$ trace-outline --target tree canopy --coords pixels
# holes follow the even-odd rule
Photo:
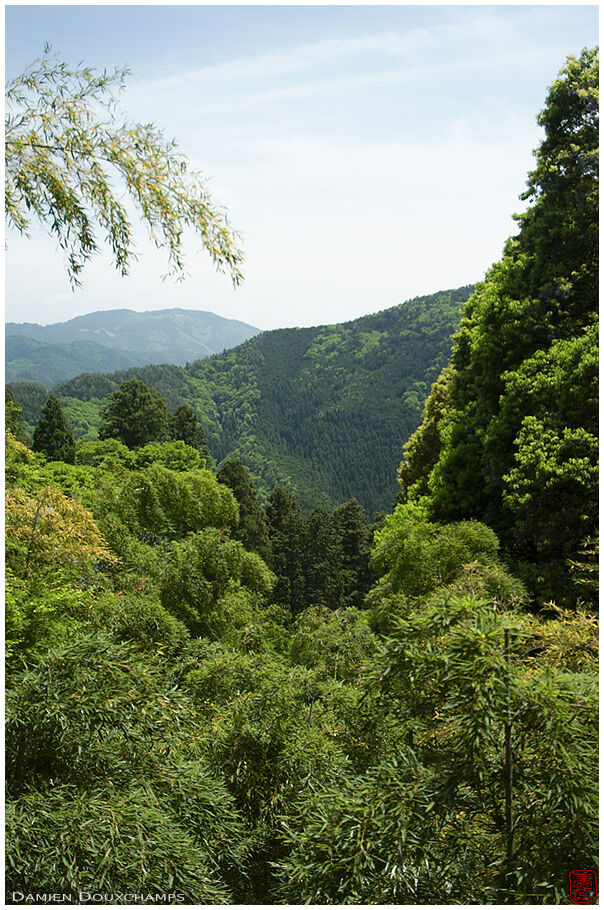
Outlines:
[[[126,68],[100,72],[80,66],[73,69],[55,57],[47,45],[41,58],[8,84],[6,91],[5,146],[5,207],[8,224],[27,235],[32,217],[40,221],[65,251],[67,272],[73,285],[79,285],[82,269],[101,244],[99,232],[104,234],[116,268],[125,276],[135,255],[131,220],[124,198],[130,199],[157,247],[168,249],[168,274],[181,278],[187,269],[183,257],[184,233],[188,228],[198,235],[217,268],[229,273],[235,285],[241,281],[242,254],[237,236],[230,228],[226,214],[212,199],[201,174],[192,170],[186,158],[178,151],[175,141],[168,141],[152,123],[143,124],[127,121],[116,102],[128,75]]]
[[[171,416],[163,397],[156,391],[148,387],[139,379],[131,379],[121,384],[120,388],[110,395],[102,412],[102,423],[98,433],[101,440],[112,438],[118,439],[131,448],[142,446],[149,442],[167,440],[171,435]]]
[[[569,565],[597,529],[597,477],[598,129],[598,50],[584,50],[579,58],[569,58],[549,90],[545,106],[537,121],[546,129],[524,197],[532,204],[517,220],[521,231],[507,242],[502,260],[492,267],[465,306],[448,369],[434,386],[425,408],[423,424],[407,444],[400,475],[405,499],[427,498],[433,518],[449,521],[473,517],[485,522],[499,534],[516,567],[538,595],[570,603],[577,594],[570,583]]]
[[[33,434],[33,451],[41,452],[51,459],[73,464],[75,457],[75,440],[65,418],[59,399],[54,395],[50,395],[44,408],[40,419]]]

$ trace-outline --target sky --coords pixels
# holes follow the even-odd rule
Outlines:
[[[566,57],[598,42],[598,5],[430,6],[24,5],[5,6],[5,65],[7,82],[40,56],[45,41],[70,66],[81,62],[101,70],[127,65],[132,74],[119,104],[130,120],[158,125],[206,177],[214,199],[227,209],[231,225],[242,235],[246,257],[243,284],[234,290],[229,278],[217,273],[195,237],[187,238],[188,278],[180,284],[166,278],[167,255],[152,246],[142,226],[135,233],[139,259],[125,279],[116,272],[107,253],[97,256],[83,270],[83,287],[72,291],[56,241],[36,226],[27,239],[10,230],[6,235],[6,321],[52,323],[93,311],[126,307],[140,311],[179,307],[211,311],[264,329],[336,323],[391,307],[413,297],[479,281],[501,254],[505,239],[516,231],[512,215],[525,207],[520,199],[542,131],[535,121],[550,86]]]

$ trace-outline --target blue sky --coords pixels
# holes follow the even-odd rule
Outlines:
[[[206,309],[265,328],[338,322],[389,307],[410,297],[480,280],[515,228],[513,218],[541,133],[535,119],[551,82],[567,56],[598,42],[598,6],[22,6],[6,6],[6,75],[8,80],[36,58],[47,41],[65,61],[107,68],[126,64],[134,73],[121,102],[130,119],[153,122],[178,140],[181,150],[208,176],[214,197],[227,207],[232,224],[244,235],[246,282],[234,291],[227,277],[216,275],[206,256],[190,241],[190,276],[182,285],[162,280],[167,260],[148,243],[143,228],[136,238],[141,257],[127,279],[120,279],[106,257],[98,257],[84,272],[84,288],[71,292],[55,242],[36,229],[28,240],[7,234],[6,319],[17,321],[54,322],[97,309],[128,307],[139,310],[176,306]]]

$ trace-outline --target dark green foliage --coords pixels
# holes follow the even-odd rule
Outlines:
[[[6,339],[5,354],[5,366],[7,379],[14,382],[33,381],[49,387],[73,377],[84,371],[110,372],[144,364],[145,359],[125,351],[111,350],[93,341],[79,341],[66,344],[48,344],[20,335],[8,335]]]
[[[73,464],[75,459],[75,441],[64,415],[60,402],[55,395],[50,395],[42,413],[33,435],[33,451],[44,453],[52,461],[63,461],[69,464]]]
[[[209,451],[207,446],[203,429],[198,420],[197,415],[192,407],[186,403],[178,407],[174,414],[172,431],[173,439],[182,441],[190,447],[198,449],[204,460],[209,467]]]
[[[265,514],[260,504],[249,474],[242,462],[235,458],[231,458],[224,462],[217,473],[217,480],[231,489],[237,501],[239,508],[239,524],[232,532],[235,539],[240,540],[246,549],[256,552],[266,560],[270,559],[270,546],[268,526]]]
[[[15,401],[22,409],[23,418],[28,425],[33,427],[39,421],[42,410],[48,398],[49,392],[47,388],[35,382],[17,382],[6,384],[13,394]]]
[[[347,771],[302,791],[284,821],[284,839],[291,852],[282,862],[282,902],[345,904],[566,903],[569,863],[575,868],[596,868],[597,823],[590,807],[595,807],[597,747],[596,689],[589,674],[556,672],[546,665],[536,669],[530,655],[536,649],[550,651],[540,625],[472,598],[446,598],[398,623],[376,663],[368,688],[379,695],[376,708],[383,722],[395,722],[400,736],[395,752],[359,775]],[[505,779],[505,725],[510,722],[513,734],[514,857],[511,869],[506,864]],[[511,632],[511,646],[506,649],[506,628]]]
[[[375,578],[370,566],[370,555],[373,539],[373,535],[368,525],[367,517],[356,498],[341,505],[333,512],[332,519],[340,541],[341,551],[340,570],[342,589],[342,603],[347,606],[353,605],[359,607],[363,606],[364,598]]]
[[[231,868],[241,861],[241,823],[224,788],[195,757],[177,746],[191,719],[181,692],[176,698],[163,666],[147,662],[130,646],[114,644],[104,635],[80,639],[47,655],[15,680],[15,690],[8,693],[7,750],[11,796],[17,803],[9,802],[9,889],[29,891],[33,882],[44,890],[81,890],[144,893],[182,891],[191,901],[225,902],[231,897],[219,870],[225,860]],[[25,860],[29,879],[21,871]]]
[[[342,568],[343,552],[337,527],[326,510],[318,508],[311,513],[306,522],[305,561],[305,600],[308,605],[323,604],[334,610],[341,605],[343,590]]]
[[[21,406],[15,400],[14,396],[10,388],[6,385],[5,390],[5,430],[13,434],[18,441],[26,445],[30,444],[29,435],[23,419]]]
[[[304,554],[307,537],[307,524],[294,497],[287,489],[279,487],[272,492],[267,501],[266,512],[271,547],[269,564],[277,578],[273,593],[275,602],[288,606],[293,613],[300,612],[306,604],[306,587]]]
[[[148,387],[141,380],[134,379],[123,382],[119,389],[111,394],[101,413],[102,421],[99,431],[100,440],[112,438],[119,439],[130,448],[137,448],[149,442],[166,440],[170,438],[171,430],[171,417],[163,397],[156,391]]]

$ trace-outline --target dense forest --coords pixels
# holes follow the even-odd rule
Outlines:
[[[75,381],[52,396],[33,385],[42,406],[32,435],[19,402],[8,390],[6,412],[7,900],[28,892],[107,895],[105,903],[152,902],[206,904],[568,904],[569,871],[598,868],[597,399],[598,55],[587,50],[566,64],[552,85],[539,120],[545,131],[524,196],[529,204],[503,254],[466,301],[451,346],[449,326],[464,293],[425,298],[345,326],[261,335],[234,352],[188,366],[80,378],[80,406],[96,407],[94,438],[74,434]],[[335,430],[322,436],[320,459],[340,440],[342,475],[357,476],[355,459],[346,462],[356,414],[372,422],[368,440],[380,437],[379,406],[391,416],[402,395],[409,417],[399,422],[400,499],[391,513],[372,521],[344,481],[313,505],[303,481],[289,489],[264,474],[262,491],[236,452],[267,460],[279,475],[300,446],[312,447],[320,410]],[[358,357],[376,382],[347,385],[346,365]],[[289,412],[285,392],[295,385],[300,410]],[[258,414],[264,414],[266,436],[256,445]],[[357,459],[378,460],[376,452],[370,443]],[[215,437],[217,411],[226,436]]]
[[[305,513],[319,506],[331,508],[355,496],[370,513],[392,508],[397,495],[396,472],[401,446],[420,423],[422,407],[431,386],[450,356],[452,334],[459,324],[460,308],[472,290],[471,286],[415,299],[371,316],[338,325],[265,332],[220,355],[195,361],[183,369],[173,365],[146,366],[110,374],[83,374],[54,388],[76,437],[89,442],[97,437],[104,400],[124,382],[135,377],[161,393],[172,409],[186,402],[194,407],[203,426],[211,454],[218,464],[231,455],[239,457],[250,471],[261,494],[266,497],[277,484],[290,486]],[[38,383],[10,383],[28,425],[36,424],[47,395]]]

